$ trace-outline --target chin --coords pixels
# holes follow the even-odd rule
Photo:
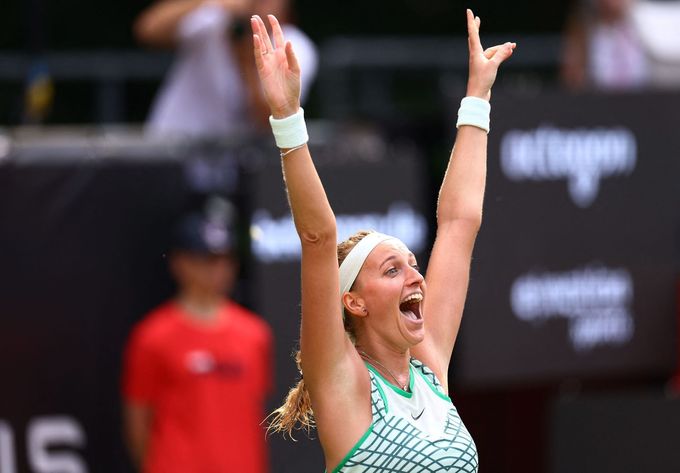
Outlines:
[[[425,335],[424,330],[422,333],[418,332],[419,333],[414,333],[407,331],[403,331],[405,332],[401,332],[402,337],[405,341],[409,349],[421,343],[425,339]]]

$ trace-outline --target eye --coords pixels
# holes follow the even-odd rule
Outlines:
[[[419,265],[418,264],[414,264],[410,266],[412,267],[412,268],[419,272],[420,272],[420,268],[421,269]]]
[[[396,275],[398,273],[398,269],[395,267],[390,267],[390,268],[386,270],[385,275],[392,276]]]

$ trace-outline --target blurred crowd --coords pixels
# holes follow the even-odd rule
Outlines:
[[[139,14],[132,29],[140,47],[174,50],[174,61],[147,111],[146,130],[154,134],[178,133],[189,136],[259,130],[266,124],[266,112],[262,96],[255,82],[248,19],[252,14],[275,13],[282,21],[286,35],[294,45],[305,73],[302,78],[303,100],[308,97],[319,67],[318,49],[312,40],[295,22],[297,15],[290,0],[167,0],[154,2]],[[564,88],[572,91],[666,89],[680,87],[680,0],[572,0],[562,33],[562,53],[554,57],[555,77]],[[55,98],[55,85],[47,62],[37,56],[26,76],[25,98],[20,120],[25,123],[49,122],[49,113]],[[519,54],[532,54],[526,49]]]
[[[588,89],[621,91],[648,88],[680,87],[680,28],[680,1],[622,0],[582,0],[575,4],[564,31],[564,46],[560,72],[561,82],[572,91]]]

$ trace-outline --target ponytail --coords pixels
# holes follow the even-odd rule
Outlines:
[[[301,352],[298,350],[295,357],[297,366],[301,376],[300,380],[297,383],[289,392],[284,403],[269,415],[273,418],[267,428],[267,432],[281,433],[285,436],[287,435],[294,440],[293,433],[294,430],[305,430],[308,436],[315,427],[315,422],[310,397],[303,378],[301,368]]]
[[[301,361],[301,353],[298,349],[295,358],[297,367],[301,377],[297,384],[290,390],[283,404],[267,417],[272,419],[267,428],[267,433],[282,433],[285,438],[286,434],[295,441],[292,434],[294,430],[305,430],[308,436],[315,427],[315,421],[310,396],[302,376]],[[371,231],[359,231],[338,245],[338,267],[353,247]],[[350,317],[343,315],[345,330],[354,342],[354,335]]]

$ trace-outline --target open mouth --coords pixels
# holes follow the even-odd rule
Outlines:
[[[409,296],[402,301],[399,306],[401,313],[406,317],[412,320],[419,320],[422,318],[420,308],[420,304],[423,299],[423,294],[417,293]]]

